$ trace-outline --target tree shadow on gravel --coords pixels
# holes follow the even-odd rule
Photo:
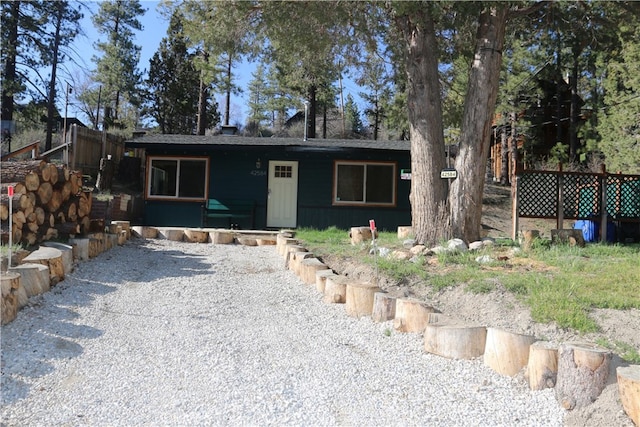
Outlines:
[[[0,400],[3,406],[10,405],[28,397],[33,392],[32,384],[36,379],[51,373],[56,369],[51,360],[70,359],[80,356],[84,350],[79,340],[100,338],[105,332],[79,322],[80,316],[74,309],[93,304],[96,298],[114,292],[122,285],[138,282],[146,283],[171,277],[182,277],[187,284],[192,276],[213,273],[211,262],[205,262],[206,255],[195,255],[167,248],[142,240],[133,241],[104,253],[93,259],[79,264],[72,273],[46,293],[30,299],[28,305],[21,310],[15,320],[2,328],[0,339],[2,373],[0,386],[3,392]]]
[[[3,406],[11,404],[28,397],[32,390],[31,382],[56,370],[51,361],[55,359],[69,359],[79,356],[84,350],[78,340],[98,338],[103,335],[103,331],[93,327],[77,323],[80,316],[73,308],[90,304],[97,296],[116,291],[115,287],[94,283],[81,285],[82,292],[75,288],[72,294],[68,288],[77,287],[71,275],[67,280],[59,283],[46,293],[30,298],[28,305],[21,310],[14,321],[2,327],[2,333],[0,339],[0,347],[2,351],[2,368],[1,387],[3,391],[1,401]]]

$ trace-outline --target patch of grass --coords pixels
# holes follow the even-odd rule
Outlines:
[[[377,263],[377,265],[379,272],[393,279],[398,282],[414,277],[423,280],[427,278],[426,269],[419,263],[410,262],[405,260],[399,260],[391,258],[370,256],[363,259],[362,261],[373,266]]]
[[[600,346],[609,349],[613,351],[626,361],[632,364],[640,364],[640,354],[636,348],[624,342],[620,341],[611,342],[603,338],[600,338],[595,341]]]
[[[480,264],[474,260],[484,254],[506,254],[505,248],[511,246],[510,241],[501,242],[493,248],[478,252],[461,252],[438,255],[427,264],[377,257],[379,272],[398,281],[417,279],[419,283],[423,282],[437,291],[448,287],[466,284],[468,291],[479,293],[485,293],[500,285],[517,296],[530,307],[533,320],[540,322],[555,322],[561,327],[574,329],[580,332],[596,332],[597,323],[589,317],[589,311],[594,308],[606,308],[617,309],[640,308],[640,245],[612,245],[590,244],[583,248],[566,245],[550,245],[548,240],[540,239],[529,251],[521,252],[505,261],[498,261],[487,264]],[[369,254],[370,245],[351,246],[347,230],[330,228],[322,231],[302,229],[296,234],[315,254],[327,253],[351,257],[355,260],[373,265],[375,258]],[[393,249],[401,248],[402,242],[397,239],[397,234],[381,233],[377,240],[378,246]]]
[[[475,280],[467,285],[466,290],[475,294],[481,294],[488,293],[495,290],[496,284],[488,280]]]

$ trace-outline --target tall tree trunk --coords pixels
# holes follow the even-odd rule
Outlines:
[[[437,55],[437,41],[433,19],[429,5],[418,13],[396,17],[396,24],[401,33],[406,44],[406,70],[408,82],[407,102],[411,145],[411,192],[410,196],[413,229],[418,242],[430,245],[450,236],[449,217],[447,206],[447,183],[438,176],[445,165],[444,136],[442,122],[441,88],[439,81]]]
[[[316,138],[316,121],[317,101],[316,97],[317,93],[317,87],[313,86],[309,88],[308,95],[309,99],[307,123],[304,124],[307,126],[307,138]]]
[[[56,8],[57,16],[55,16],[56,22],[55,32],[53,48],[51,60],[52,60],[51,71],[51,80],[49,84],[49,91],[47,105],[47,122],[45,142],[45,151],[51,150],[52,146],[52,138],[53,128],[55,121],[56,80],[57,74],[57,68],[59,56],[60,38],[60,33],[62,22],[62,17],[64,5],[62,3],[58,3]]]
[[[228,56],[226,75],[226,91],[225,106],[224,125],[228,127],[230,120],[230,108],[231,86],[232,59],[231,53]]]
[[[507,185],[509,182],[509,152],[508,141],[507,128],[506,124],[501,127],[501,133],[500,131],[501,139],[501,148],[500,152],[501,156],[500,181],[501,185]]]
[[[500,4],[486,7],[480,14],[477,34],[474,60],[471,67],[463,117],[459,152],[454,163],[459,176],[451,182],[449,202],[451,209],[452,231],[454,236],[469,241],[480,239],[483,189],[486,175],[486,165],[490,147],[491,127],[495,109],[505,34],[508,6]]]
[[[581,50],[579,46],[574,46],[573,51],[573,62],[570,80],[571,100],[570,108],[569,129],[569,161],[573,162],[577,161],[578,142],[577,133],[578,117],[579,113],[578,96],[578,76],[579,58]]]
[[[197,133],[197,135],[204,135],[207,127],[207,110],[206,112],[208,92],[207,87],[204,82],[204,78],[202,75],[200,82],[200,87],[198,105]]]
[[[18,22],[20,14],[20,9],[22,2],[18,1],[11,2],[10,14],[7,19],[3,19],[2,25],[10,25],[8,32],[10,38],[2,43],[5,51],[5,60],[2,66],[2,88],[1,119],[4,122],[12,122],[14,109],[14,94],[17,87],[16,76],[17,45],[18,43]]]

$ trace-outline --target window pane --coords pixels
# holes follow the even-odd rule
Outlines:
[[[151,182],[150,195],[165,196],[176,196],[177,160],[152,160],[151,165]]]
[[[206,162],[203,160],[180,160],[179,193],[179,197],[204,198],[205,196],[206,168]]]
[[[389,165],[367,165],[366,200],[367,203],[393,203],[394,167]]]
[[[337,165],[337,188],[336,201],[340,201],[344,202],[353,201],[363,202],[364,170],[364,165]]]

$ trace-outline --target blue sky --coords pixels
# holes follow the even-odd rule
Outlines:
[[[158,1],[141,1],[141,5],[146,10],[145,15],[139,18],[143,26],[143,31],[136,33],[135,45],[141,46],[141,58],[138,66],[139,70],[148,70],[150,59],[157,50],[162,39],[166,34],[168,22],[157,10]],[[88,71],[95,69],[95,65],[90,59],[98,53],[92,45],[99,40],[105,40],[103,35],[102,39],[93,26],[90,16],[99,10],[99,2],[88,2],[83,4],[88,6],[90,10],[83,9],[84,17],[82,23],[83,30],[85,34],[77,37],[73,45],[79,57],[74,60],[78,63],[78,68]],[[230,111],[232,123],[238,122],[245,123],[247,108],[246,91],[240,95],[232,95]],[[246,87],[251,78],[251,74],[255,68],[254,64],[245,63],[234,70],[236,82],[240,87]],[[348,93],[352,94],[356,100],[359,100],[358,89],[350,80],[345,80],[343,84],[345,88],[345,100]],[[70,103],[68,110],[68,116],[80,116],[81,112]],[[216,94],[221,114],[225,104],[223,96]],[[64,112],[64,100],[60,100],[63,104],[59,107]]]

